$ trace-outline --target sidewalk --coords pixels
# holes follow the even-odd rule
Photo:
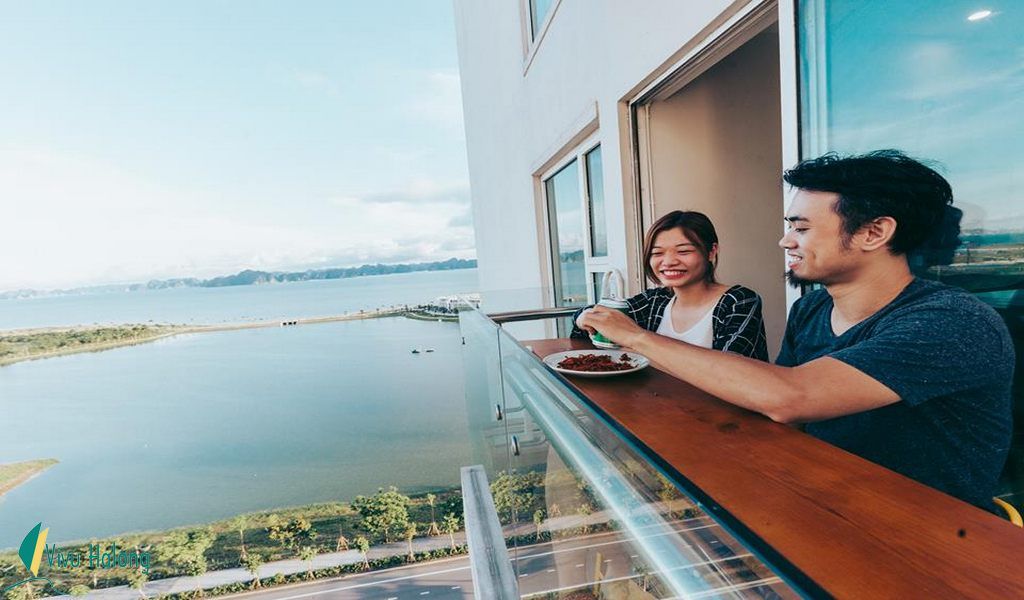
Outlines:
[[[147,597],[193,591],[200,587],[206,589],[239,582],[246,583],[253,579],[252,575],[242,567],[208,572],[199,576],[189,576],[173,577],[147,582],[142,591]],[[356,549],[339,552],[319,554],[311,561],[313,570],[359,563],[363,563],[363,557]],[[287,559],[265,563],[259,568],[260,579],[272,577],[279,573],[285,575],[307,572],[307,562],[297,559]],[[140,600],[139,591],[126,586],[117,586],[92,591],[84,597],[91,600]],[[368,560],[408,555],[408,544],[404,541],[372,546],[368,553]],[[450,547],[450,537],[446,534],[413,539],[413,550],[418,553]],[[455,532],[456,544],[465,544],[464,532]],[[61,595],[48,598],[73,599],[71,595]]]
[[[179,576],[147,582],[141,591],[148,597],[153,598],[159,595],[193,591],[200,587],[204,589],[235,583],[248,583],[253,579],[252,575],[242,567],[208,572],[199,576]],[[601,510],[584,517],[577,515],[566,515],[547,519],[541,527],[542,531],[572,530],[585,524],[592,525],[607,522],[611,517],[609,512]],[[360,563],[364,560],[357,550],[320,554],[311,561],[313,570]],[[265,563],[260,567],[259,574],[261,579],[272,577],[278,573],[286,575],[307,572],[307,562],[297,559],[288,559]],[[126,586],[117,586],[92,591],[84,597],[91,600],[140,600],[139,591]],[[404,540],[370,547],[368,560],[408,555],[408,545]],[[417,553],[451,547],[448,534],[438,536],[414,538],[413,549]],[[537,528],[531,523],[521,523],[515,526],[505,526],[504,531],[506,536],[535,534]],[[455,544],[465,544],[465,532],[455,532]],[[69,600],[73,599],[71,595],[50,596],[49,598]]]

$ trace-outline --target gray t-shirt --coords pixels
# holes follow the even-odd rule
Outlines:
[[[837,337],[831,328],[832,298],[824,289],[811,292],[793,304],[777,365],[796,366],[826,355],[854,367],[899,394],[900,401],[888,406],[806,425],[806,433],[966,501],[991,510],[993,493],[1008,453],[1012,431],[1011,382],[1014,365],[1014,348],[1005,324],[995,311],[964,291],[927,280],[915,279],[891,303]]]

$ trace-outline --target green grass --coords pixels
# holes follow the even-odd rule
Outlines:
[[[0,333],[0,365],[47,355],[77,352],[142,342],[168,333],[178,328],[173,326],[159,325],[125,325],[61,330],[45,330],[28,332]]]
[[[282,522],[298,516],[309,520],[317,534],[313,544],[320,553],[335,552],[339,530],[344,532],[351,549],[356,536],[363,535],[375,545],[384,541],[372,535],[362,526],[360,515],[347,503],[332,502],[277,509],[246,514],[245,545],[249,553],[259,553],[266,562],[296,558],[296,552],[271,539],[266,529],[270,515],[276,515]],[[156,550],[172,531],[191,530],[206,528],[213,532],[215,537],[213,544],[205,553],[209,571],[238,567],[241,546],[238,530],[231,526],[231,518],[203,525],[165,531],[135,533],[76,543],[57,545],[63,550],[75,550],[87,557],[90,543],[99,544],[104,552],[113,541],[121,549],[150,549],[152,555],[149,578],[153,580],[185,574],[181,569],[158,560]],[[67,590],[78,583],[93,587],[92,572],[85,568],[66,570],[49,569],[45,557],[39,574],[48,576],[60,590]],[[0,552],[0,589],[23,578],[24,570],[14,549]],[[424,494],[411,497],[408,509],[411,521],[416,522],[420,538],[427,532],[432,516]],[[461,496],[457,489],[434,492],[437,497],[435,511],[439,524],[445,512],[456,512],[461,518]],[[101,588],[125,584],[130,571],[127,567],[97,570],[98,579],[95,587]]]
[[[59,462],[55,459],[39,459],[35,460],[4,464],[0,464],[0,496],[25,481],[32,476]]]

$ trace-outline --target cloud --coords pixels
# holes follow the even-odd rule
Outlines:
[[[345,195],[332,198],[333,203],[345,206],[353,203],[425,205],[445,204],[460,206],[469,206],[469,184],[463,181],[453,182],[441,182],[430,180],[415,180],[400,188],[383,191],[352,195]]]
[[[320,264],[310,266],[353,266],[370,263],[395,263],[445,260],[449,258],[475,258],[475,246],[472,234],[452,234],[445,232],[438,232],[407,239],[391,240],[384,240],[373,246],[354,247],[333,253],[322,260]]]
[[[461,213],[451,218],[448,222],[448,227],[454,228],[465,227],[473,227],[473,219],[471,210],[467,209]]]
[[[393,262],[412,260],[440,260],[452,257],[469,258],[475,256],[475,245],[469,208],[469,185],[463,181],[414,180],[401,187],[378,192],[341,194],[332,198],[330,204],[349,219],[349,237],[355,246],[343,253],[331,255],[334,260],[353,259]]]
[[[439,249],[444,252],[465,253],[471,253],[475,257],[475,239],[472,233],[467,234],[456,234],[446,240],[440,244]]]
[[[459,139],[464,139],[464,128],[460,79],[457,69],[442,69],[415,73],[413,76],[418,93],[413,95],[411,100],[404,107],[407,115],[414,119],[427,121],[447,130],[455,132]]]
[[[0,198],[4,199],[4,219],[0,221],[0,256],[4,256],[4,268],[0,272],[0,291],[25,287],[44,289],[188,276],[207,277],[237,272],[242,269],[288,270],[382,262],[412,262],[473,257],[472,229],[448,226],[450,221],[467,210],[468,188],[464,182],[415,181],[392,190],[340,195],[329,202],[306,203],[294,198],[269,203],[286,208],[275,212],[249,210],[250,200],[187,186],[184,182],[169,185],[100,161],[39,149],[0,145]]]
[[[912,101],[932,101],[972,92],[982,92],[998,88],[1019,88],[1024,81],[1024,51],[1018,51],[1016,58],[1007,56],[1010,61],[997,67],[993,65],[983,68],[959,55],[953,44],[932,42],[919,44],[907,52],[902,65],[904,81],[903,88],[895,95],[898,99]]]

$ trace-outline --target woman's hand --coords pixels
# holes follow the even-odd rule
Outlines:
[[[586,317],[588,313],[590,313],[592,309],[584,309],[577,318],[575,322],[576,326],[580,329],[588,334],[594,334],[595,332],[594,328],[589,326],[584,323],[584,317]]]
[[[606,338],[622,346],[633,347],[634,343],[647,332],[622,312],[599,305],[582,313],[578,319],[578,326],[589,331],[597,330]]]

